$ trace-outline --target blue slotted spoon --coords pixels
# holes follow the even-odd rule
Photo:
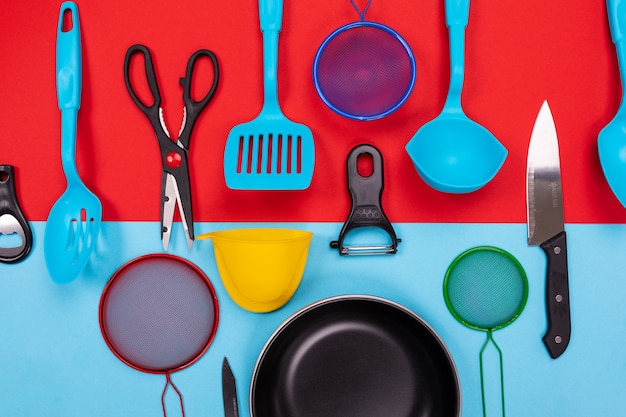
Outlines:
[[[100,201],[81,181],[75,164],[77,115],[79,109],[82,84],[82,61],[79,18],[76,4],[72,2],[64,2],[61,6],[58,25],[56,67],[57,65],[57,96],[62,118],[61,142],[62,164],[67,181],[67,188],[51,209],[47,221],[44,237],[44,254],[47,267],[51,277],[55,282],[66,283],[75,279],[87,263],[97,241],[102,213],[102,207]],[[63,28],[64,15],[71,14],[71,27]]]
[[[235,126],[228,135],[224,153],[224,174],[227,186],[232,189],[267,190],[297,190],[306,189],[310,184],[313,175],[315,154],[312,132],[307,126],[292,121],[286,118],[279,107],[277,90],[278,39],[282,24],[283,0],[259,0],[260,27],[263,34],[264,66],[264,103],[260,114],[252,121]]]

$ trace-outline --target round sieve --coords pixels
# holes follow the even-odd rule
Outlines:
[[[342,116],[357,120],[373,120],[381,118],[397,110],[409,97],[416,79],[416,66],[414,56],[408,44],[396,31],[382,24],[365,20],[365,14],[371,3],[370,0],[362,11],[350,0],[360,17],[359,21],[342,26],[331,33],[319,47],[314,59],[313,68],[313,78],[315,87],[320,97],[329,108]]]
[[[171,380],[170,374],[191,365],[206,352],[216,333],[219,315],[217,297],[209,280],[199,268],[182,258],[165,254],[153,254],[137,258],[124,265],[114,274],[105,287],[100,301],[99,318],[102,335],[110,350],[126,365],[143,372],[166,374],[166,382],[162,395],[163,412],[165,416],[165,394],[170,384],[179,398],[184,417],[183,397]]]
[[[479,359],[480,363],[483,412],[486,417],[486,403],[485,399],[483,355],[490,341],[496,349],[499,357],[501,393],[501,406],[504,413],[504,381],[502,352],[493,337],[493,331],[503,328],[515,321],[525,307],[528,295],[528,282],[524,269],[515,257],[502,249],[489,246],[482,246],[469,249],[455,258],[447,270],[444,280],[444,297],[447,307],[455,318],[467,327],[486,332],[487,338],[480,351]]]

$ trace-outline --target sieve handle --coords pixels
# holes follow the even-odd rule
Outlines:
[[[543,341],[553,359],[557,358],[564,352],[568,345],[570,338],[571,329],[569,296],[568,279],[568,271],[566,235],[564,230],[554,237],[545,242],[541,246],[547,256],[546,305],[547,309],[548,327],[547,333],[543,336]]]

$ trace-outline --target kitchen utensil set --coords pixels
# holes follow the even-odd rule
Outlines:
[[[323,299],[293,314],[272,335],[260,353],[251,379],[250,406],[252,417],[355,415],[460,417],[460,381],[452,357],[435,331],[415,313],[390,301],[372,296],[350,295]],[[131,368],[167,377],[161,399],[165,416],[165,393],[170,385],[178,397],[184,417],[183,399],[170,375],[193,364],[207,351],[215,336],[219,319],[218,299],[209,278],[194,264],[170,254],[140,256],[121,267],[106,284],[100,301],[99,320],[103,338],[114,355]],[[394,29],[364,19],[372,0],[362,9],[350,0],[361,19],[332,31],[319,48],[313,61],[313,82],[322,101],[338,114],[354,120],[374,120],[391,114],[407,100],[416,80],[416,61],[406,41]],[[279,107],[277,87],[278,39],[282,24],[283,0],[259,0],[260,27],[263,34],[264,103],[256,119],[236,126],[229,132],[224,149],[224,177],[229,188],[239,190],[303,190],[311,184],[315,161],[315,148],[311,129],[288,119]],[[61,118],[61,155],[68,188],[50,210],[44,237],[44,256],[53,281],[66,284],[77,277],[96,248],[102,214],[101,202],[81,181],[74,161],[82,81],[82,55],[77,5],[67,1],[61,5],[57,37],[57,95]],[[419,174],[430,187],[446,193],[469,193],[484,187],[500,170],[508,151],[489,131],[466,116],[460,103],[464,74],[464,35],[469,16],[469,0],[444,0],[450,40],[450,85],[442,114],[419,129],[405,147]],[[179,80],[183,90],[183,118],[179,134],[173,138],[164,122],[161,98],[150,49],[137,43],[126,51],[123,74],[130,97],[150,121],[159,143],[162,162],[161,239],[167,251],[177,205],[190,250],[195,240],[188,162],[189,146],[194,123],[216,93],[220,77],[217,56],[206,48],[196,51],[188,60],[185,76]],[[543,340],[552,359],[560,357],[568,346],[571,332],[566,239],[563,215],[558,140],[550,107],[546,100],[539,111],[530,138],[527,166],[528,245],[539,245],[547,255],[546,298],[548,328]],[[251,312],[271,312],[284,306],[297,290],[305,269],[312,233],[302,230],[257,228],[219,231],[198,236],[198,240],[211,239],[223,287],[237,305]],[[528,281],[523,268],[514,256],[501,249],[486,246],[469,249],[452,261],[444,277],[444,300],[453,317],[466,326],[488,334],[479,354],[483,408],[486,413],[483,353],[490,343],[496,348],[499,359],[502,412],[504,416],[504,378],[502,353],[492,333],[514,322],[523,311],[528,295]],[[396,254],[400,241],[382,208],[383,160],[378,148],[364,143],[352,149],[347,158],[347,184],[353,206],[336,240],[329,244],[342,255]],[[18,262],[29,254],[33,235],[16,199],[13,166],[1,165],[0,170],[0,235],[18,235],[21,245],[0,248],[0,262]],[[598,150],[606,178],[618,199],[626,206],[626,181],[621,178],[626,166],[621,157],[625,143],[622,105],[614,120],[598,135]],[[235,378],[226,357],[222,367],[222,388],[226,417],[239,417]],[[192,80],[197,60],[206,58],[212,62],[213,82],[201,101],[192,99]],[[346,235],[358,228],[380,228],[392,241],[387,245],[346,245]],[[624,64],[622,20],[618,12],[620,0],[607,0],[610,24],[620,67]],[[131,81],[131,60],[141,54],[150,93],[149,105],[139,97]],[[365,176],[359,172],[358,161],[364,154],[372,158],[372,172]],[[64,26],[69,13],[71,25]]]

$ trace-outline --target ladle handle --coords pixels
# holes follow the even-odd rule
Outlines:
[[[623,41],[624,30],[626,29],[626,3],[621,0],[607,0],[607,9],[609,20],[609,25],[613,43],[615,44],[620,72],[623,94],[626,94],[626,46]]]
[[[461,96],[464,74],[465,29],[467,25],[469,16],[469,0],[445,0],[446,24],[449,31],[450,57],[450,85],[445,108],[454,111],[461,111]]]

